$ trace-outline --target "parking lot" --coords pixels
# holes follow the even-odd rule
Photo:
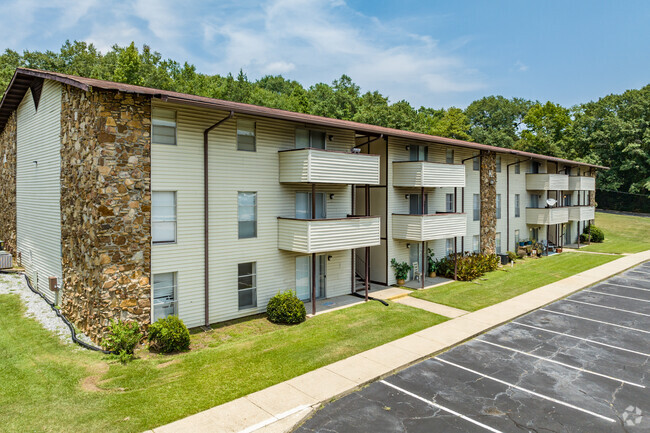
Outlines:
[[[300,432],[543,432],[650,432],[650,263],[647,262],[492,330],[435,357],[428,359],[324,406],[295,431]]]

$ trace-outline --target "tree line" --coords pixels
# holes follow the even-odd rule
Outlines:
[[[293,111],[472,141],[608,166],[610,170],[602,172],[598,178],[598,188],[650,196],[650,85],[569,107],[553,103],[498,96],[487,96],[473,102],[465,110],[458,108],[436,109],[422,106],[417,109],[405,100],[393,102],[376,90],[363,93],[350,77],[343,75],[330,84],[318,83],[306,88],[298,82],[278,75],[268,75],[254,81],[249,80],[241,69],[237,75],[210,75],[197,72],[194,65],[164,58],[145,44],[140,50],[134,43],[123,47],[116,45],[103,54],[92,45],[81,41],[66,41],[59,51],[15,51],[8,48],[0,57],[0,92],[4,94],[16,67],[27,67],[120,82]]]

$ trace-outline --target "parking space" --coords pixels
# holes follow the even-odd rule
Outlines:
[[[295,431],[302,432],[486,432],[633,432],[650,431],[650,263],[645,263],[632,269],[492,330],[433,358],[421,362],[325,406]]]

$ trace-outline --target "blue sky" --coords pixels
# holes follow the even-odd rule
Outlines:
[[[66,39],[91,41],[103,52],[116,43],[124,45],[133,40],[140,46],[146,43],[166,57],[195,64],[200,72],[212,74],[236,73],[242,67],[252,80],[267,74],[281,74],[309,86],[320,81],[329,83],[345,72],[364,90],[378,90],[394,102],[404,98],[416,106],[445,107],[464,107],[475,99],[494,94],[544,101],[549,100],[568,106],[650,83],[650,2],[637,0],[613,1],[496,1],[275,0],[261,1],[237,0],[175,2],[171,0],[104,1],[98,0],[0,0],[0,16],[4,17],[0,32],[0,49],[57,50]]]

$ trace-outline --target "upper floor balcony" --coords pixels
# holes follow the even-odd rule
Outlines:
[[[393,164],[393,186],[398,187],[422,187],[426,188],[443,187],[465,187],[465,165],[459,164],[450,164],[436,163],[424,161],[395,161]]]
[[[595,219],[595,206],[573,206],[569,207],[569,220],[574,221],[582,221],[591,220]]]
[[[380,217],[374,216],[350,216],[345,218],[306,219],[286,218],[278,217],[278,249],[308,254],[352,249],[380,245]]]
[[[552,208],[526,208],[526,223],[530,225],[550,225],[567,223],[569,220],[569,207],[556,207]]]
[[[532,174],[526,174],[526,189],[535,191],[548,190],[569,190],[569,176],[565,174],[543,173],[536,173]]]
[[[394,239],[417,241],[427,241],[465,236],[467,220],[465,213],[438,213],[421,215],[415,214],[392,214],[392,235]]]
[[[569,176],[569,185],[568,189],[572,191],[595,191],[595,178],[587,176]]]
[[[333,151],[311,148],[287,150],[279,152],[280,182],[285,183],[312,183],[335,184],[365,184],[376,185],[380,183],[380,155],[349,153],[338,151]]]

